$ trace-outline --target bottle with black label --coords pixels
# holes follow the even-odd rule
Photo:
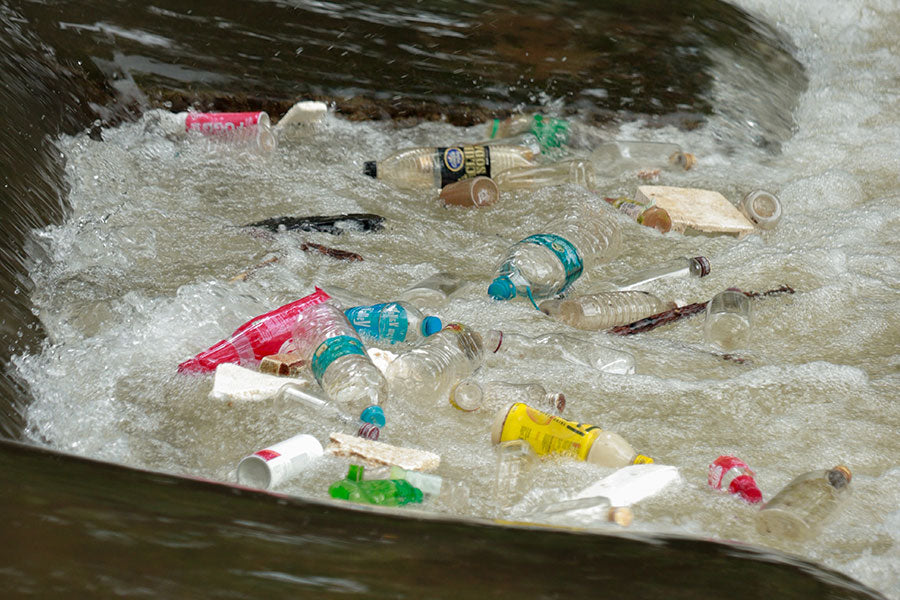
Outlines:
[[[380,161],[367,161],[364,165],[363,173],[401,188],[420,189],[430,188],[439,189],[456,182],[480,176],[491,177],[495,174],[511,168],[534,166],[534,153],[527,147],[508,145],[459,145],[446,147],[414,147],[401,150]]]

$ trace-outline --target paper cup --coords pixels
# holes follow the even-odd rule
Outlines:
[[[295,476],[305,469],[311,462],[323,454],[323,448],[320,442],[313,436],[306,434],[300,434],[256,452],[242,459],[237,468],[237,479],[240,484],[263,489],[270,489]]]

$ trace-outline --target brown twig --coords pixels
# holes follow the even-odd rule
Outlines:
[[[305,242],[300,245],[300,249],[306,252],[315,251],[340,260],[359,261],[363,261],[364,260],[362,256],[356,253],[348,251],[332,248],[319,244],[309,242]]]

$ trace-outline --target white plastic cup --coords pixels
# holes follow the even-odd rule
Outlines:
[[[323,454],[323,448],[320,442],[313,436],[306,434],[300,434],[249,455],[243,458],[240,462],[237,469],[237,479],[240,484],[263,489],[270,489],[295,476],[305,469],[311,462]]]

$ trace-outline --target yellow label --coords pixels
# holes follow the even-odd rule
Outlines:
[[[654,459],[648,456],[641,454],[637,454],[634,459],[632,464],[649,464],[654,463]]]
[[[538,455],[561,454],[570,455],[584,461],[592,445],[601,431],[597,426],[567,420],[545,413],[521,403],[516,403],[509,409],[500,437],[501,442],[519,439],[525,440]]]

